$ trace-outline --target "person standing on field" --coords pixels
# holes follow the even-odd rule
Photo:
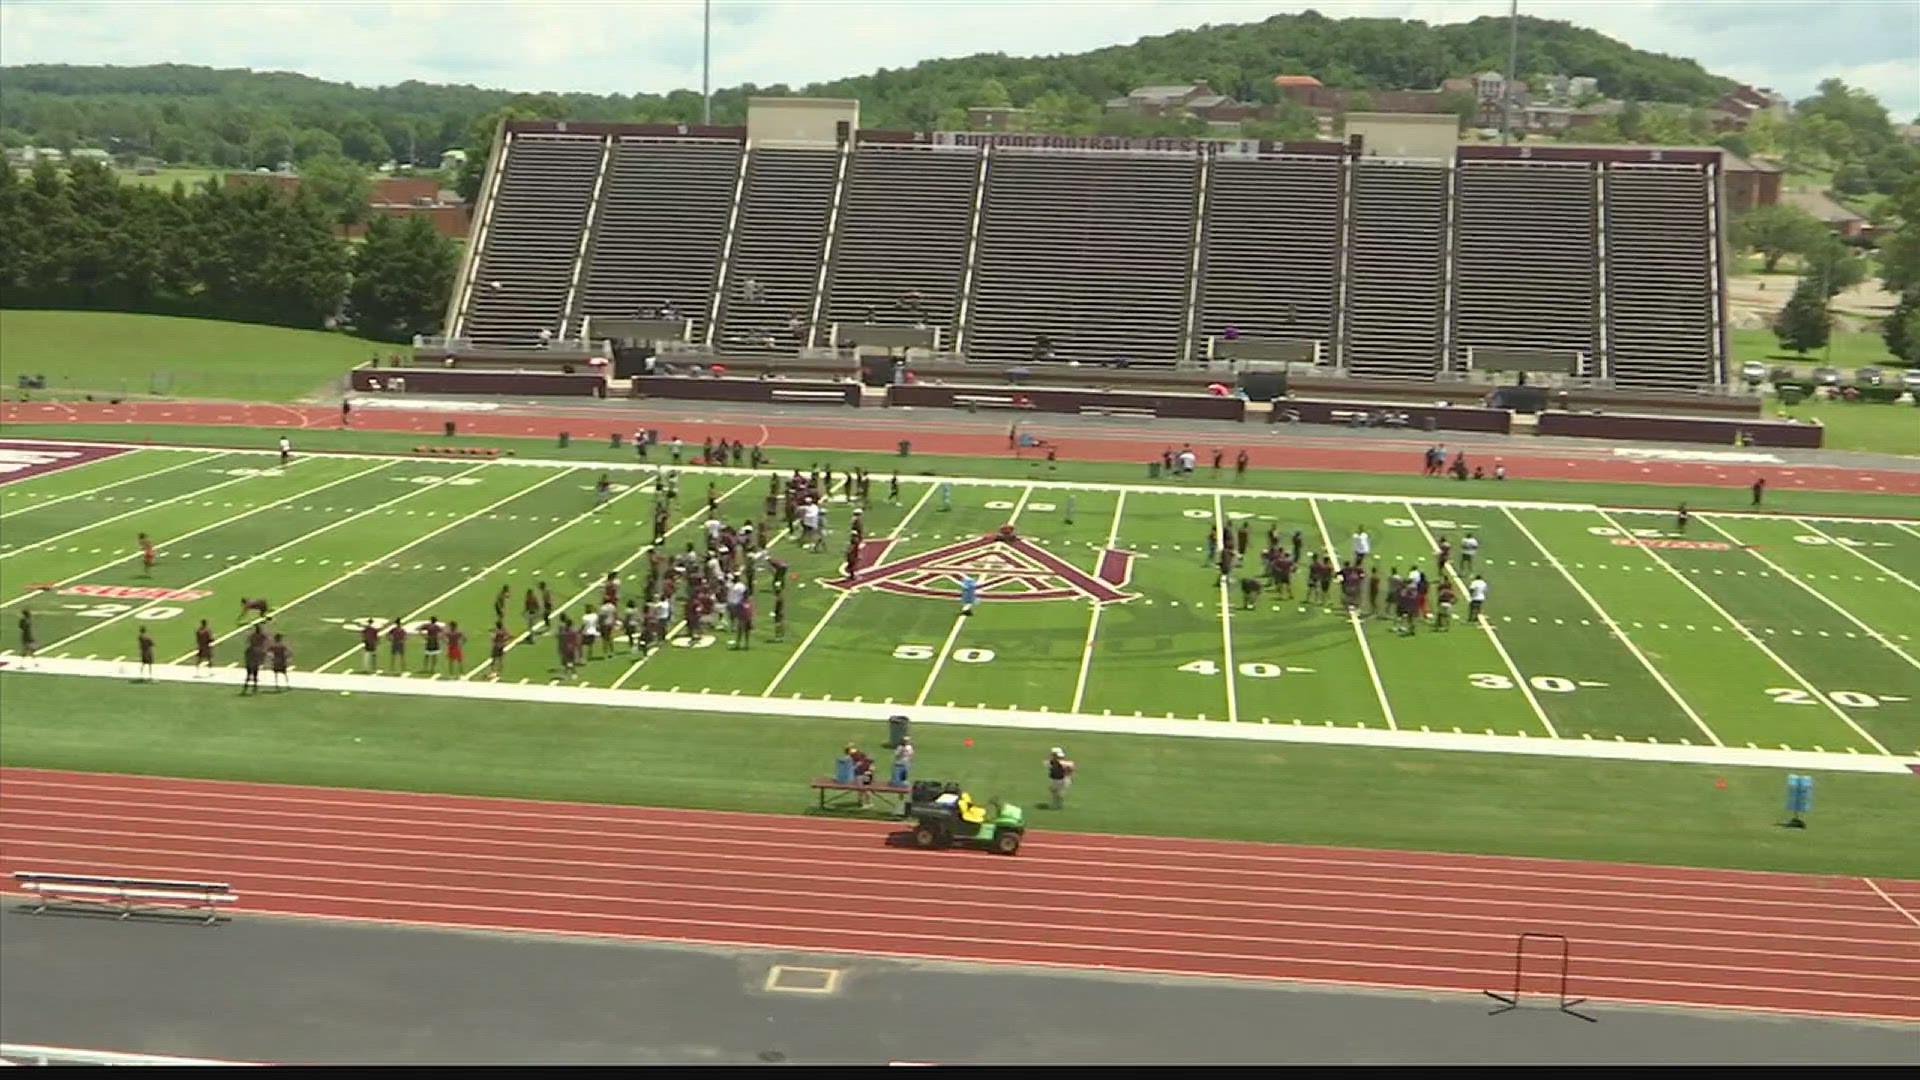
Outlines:
[[[1064,809],[1064,798],[1071,785],[1075,767],[1073,762],[1066,758],[1062,748],[1055,747],[1050,750],[1046,765],[1053,810]]]

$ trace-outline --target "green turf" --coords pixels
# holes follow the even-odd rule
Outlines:
[[[1826,366],[1847,370],[1865,366],[1877,366],[1898,371],[1906,365],[1888,351],[1883,337],[1877,330],[1835,331],[1831,336],[1831,347],[1818,349],[1803,355],[1782,349],[1774,332],[1764,328],[1736,328],[1728,331],[1729,345],[1735,366],[1755,359],[1771,366],[1784,364],[1809,372],[1813,367]]]
[[[142,174],[136,170],[122,168],[114,170],[121,183],[139,186],[170,189],[177,181],[191,191],[203,186],[207,181],[225,175],[226,170],[191,168],[160,168],[149,174]]]
[[[294,401],[342,383],[346,372],[372,355],[392,353],[395,347],[339,334],[242,323],[111,312],[0,310],[0,381],[11,391],[19,375],[45,375],[50,392],[140,395],[251,401]]]
[[[924,726],[917,734],[919,776],[962,779],[976,792],[1036,803],[1045,795],[1040,764],[1048,746],[1064,741],[1081,770],[1066,811],[1035,810],[1035,827],[1847,874],[1912,876],[1911,821],[1920,815],[1920,785],[1909,778],[1837,774],[1819,777],[1809,831],[1780,828],[1784,774],[1762,770],[1280,745]],[[151,685],[7,674],[3,763],[18,766],[766,812],[802,812],[811,805],[807,779],[827,770],[844,741],[879,742],[879,725],[750,716],[694,717],[557,705],[487,705],[418,698],[372,708],[360,697],[315,694],[239,699],[230,686]]]
[[[1912,457],[1920,456],[1920,409],[1909,403],[1873,403],[1830,400],[1811,400],[1783,409],[1776,404],[1770,406],[1774,412],[1806,421],[1817,420],[1826,425],[1826,449],[1884,453]]]
[[[1733,470],[1736,481],[1723,487],[1624,484],[1514,476],[1505,482],[1460,482],[1416,476],[1411,456],[1406,475],[1255,468],[1239,481],[1226,469],[1217,477],[1203,467],[1192,480],[1197,485],[1241,486],[1245,489],[1516,501],[1589,502],[1614,506],[1670,507],[1683,501],[1696,510],[1743,510],[1751,505],[1747,477]],[[603,430],[590,439],[584,433],[563,450],[551,439],[323,429],[293,431],[225,426],[103,424],[97,425],[9,424],[6,437],[264,449],[274,446],[282,435],[291,435],[302,450],[406,454],[421,446],[504,450],[520,457],[588,463],[638,461],[631,446],[610,449]],[[868,468],[876,475],[979,477],[1131,484],[1150,483],[1145,464],[1072,461],[1069,443],[1066,457],[1053,468],[1033,458],[971,457],[916,453],[905,459],[892,454],[769,448],[774,467],[806,468],[816,463]],[[1912,496],[1794,489],[1776,485],[1767,496],[1770,510],[1813,514],[1920,517]],[[646,463],[663,464],[670,459],[656,446]]]

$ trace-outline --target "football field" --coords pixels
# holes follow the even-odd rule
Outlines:
[[[358,672],[360,624],[456,622],[469,634],[467,671],[424,673],[416,634],[403,669],[377,678],[467,683],[480,698],[495,594],[510,589],[504,684],[707,695],[763,704],[765,699],[1164,719],[1196,724],[1285,725],[1880,755],[1920,754],[1920,525],[1907,521],[1701,513],[1681,532],[1672,513],[1576,504],[1250,491],[1204,469],[1184,482],[1130,485],[901,477],[897,499],[875,473],[859,573],[844,578],[848,516],[836,473],[827,542],[815,553],[775,528],[774,554],[792,565],[784,634],[777,633],[764,579],[752,638],[679,632],[653,652],[634,652],[623,639],[565,678],[550,632],[526,636],[519,597],[540,582],[576,618],[615,571],[629,594],[644,580],[656,493],[651,469],[610,466],[614,497],[597,508],[593,490],[603,468],[530,461],[300,455],[283,468],[272,453],[151,448],[78,453],[0,484],[0,604],[7,612],[8,662],[19,662],[19,619],[27,611],[40,658],[130,660],[141,627],[156,638],[160,663],[192,663],[194,629],[204,618],[216,634],[217,679],[239,660],[242,598],[265,598],[294,653],[294,675]],[[1489,595],[1483,624],[1469,624],[1463,587],[1454,627],[1399,633],[1385,614],[1307,602],[1304,572],[1287,599],[1268,587],[1247,603],[1239,584],[1251,564],[1224,581],[1207,556],[1208,531],[1244,528],[1257,555],[1272,534],[1344,561],[1363,528],[1379,567],[1436,571],[1435,548],[1475,538]],[[670,516],[669,552],[702,540],[709,483],[726,521],[760,520],[772,473],[687,467]],[[969,574],[981,583],[976,613],[962,617],[958,581]],[[136,534],[157,544],[157,565],[144,573]]]

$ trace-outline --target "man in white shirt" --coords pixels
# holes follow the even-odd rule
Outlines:
[[[716,518],[711,518],[704,523],[709,550],[718,542],[724,524]]]
[[[1461,568],[1464,573],[1472,571],[1479,546],[1479,541],[1473,533],[1466,533],[1461,543]]]
[[[1352,545],[1355,566],[1363,566],[1367,557],[1370,553],[1370,539],[1364,527],[1357,529],[1353,536]]]
[[[821,524],[821,510],[817,503],[809,502],[801,507],[802,538],[810,545],[814,544],[815,539]]]
[[[278,441],[278,445],[281,465],[285,466],[289,464],[291,451],[291,443],[289,438],[282,436]]]
[[[1488,585],[1482,577],[1476,575],[1468,587],[1470,601],[1469,622],[1479,622],[1488,591]]]

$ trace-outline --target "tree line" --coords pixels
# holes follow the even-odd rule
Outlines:
[[[0,167],[0,304],[10,307],[117,310],[227,319],[307,328],[348,327],[378,340],[401,341],[439,329],[457,267],[459,251],[423,217],[374,218],[361,241],[350,243],[339,234],[340,212],[306,190],[287,194],[262,184],[228,188],[213,182],[191,190],[178,183],[169,191],[121,183],[111,168],[81,160],[62,170],[42,162],[27,174]]]
[[[0,145],[95,148],[214,168],[253,168],[334,156],[370,165],[389,161],[437,166],[445,149],[477,150],[501,114],[582,120],[699,123],[703,101],[692,89],[656,94],[532,94],[412,81],[369,89],[295,74],[170,65],[127,67],[33,65],[0,68]],[[802,86],[744,84],[715,92],[713,118],[722,124],[743,124],[749,97],[797,94],[860,98],[865,125],[878,128],[962,129],[967,107],[997,105],[1031,109],[1040,128],[1075,133],[1161,133],[1162,123],[1105,114],[1102,102],[1141,85],[1207,80],[1218,92],[1254,102],[1281,104],[1272,76],[1310,73],[1330,87],[1357,90],[1433,88],[1444,79],[1506,67],[1507,23],[1501,17],[1437,26],[1411,20],[1327,17],[1311,11],[1256,23],[1201,27],[1075,55],[1038,57],[979,54]],[[1594,76],[1609,97],[1705,105],[1734,85],[1690,60],[1649,53],[1561,20],[1521,19],[1520,72]],[[1296,137],[1313,132],[1306,110],[1281,109],[1271,131],[1252,132],[1258,137]]]

